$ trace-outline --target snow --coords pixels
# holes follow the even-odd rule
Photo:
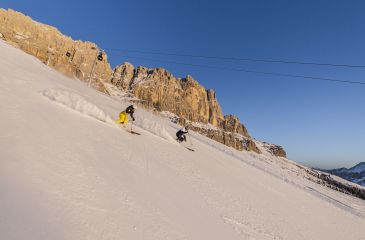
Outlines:
[[[96,106],[79,95],[63,89],[45,89],[42,93],[43,95],[51,100],[61,104],[80,113],[94,118],[101,121],[111,124],[116,124],[114,120],[102,110]]]
[[[365,181],[365,177],[358,179],[357,179],[352,180],[356,183],[359,183]]]
[[[130,93],[126,91],[122,91],[119,89],[114,85],[110,83],[103,83],[103,84],[110,96],[114,97],[116,99],[122,100],[137,101],[141,101],[140,99],[136,98]]]
[[[358,173],[365,172],[365,163],[363,162],[361,163],[360,163],[353,167],[348,170],[349,172]]]
[[[45,97],[62,105],[68,108],[90,117],[113,126],[119,127],[115,120],[109,115],[89,101],[77,94],[64,89],[45,89],[42,93]],[[177,143],[174,139],[160,123],[159,119],[154,119],[154,117],[147,113],[140,115],[133,124],[151,133],[173,143]]]
[[[135,78],[134,79],[132,84],[132,88],[137,85],[143,84],[144,83],[148,81],[149,81],[148,78],[148,73],[142,73],[144,74],[140,74]]]
[[[174,135],[179,126],[151,112],[138,108],[133,128],[140,136],[130,134],[113,122],[130,102],[106,95],[88,87],[82,82],[67,78],[34,58],[0,41],[0,116],[1,120],[0,153],[0,239],[26,239],[30,240],[47,239],[103,239],[128,239],[132,240],[155,239],[217,240],[228,239],[352,239],[356,240],[365,239],[365,203],[361,200],[318,185],[306,179],[305,168],[290,160],[269,155],[236,150],[220,144],[196,133],[191,133],[192,146],[195,152],[190,152],[176,143]]]
[[[215,131],[219,129],[217,127],[212,125],[213,124],[207,123],[208,124],[196,122],[192,122],[192,124],[195,128],[196,127],[207,130],[213,130]]]

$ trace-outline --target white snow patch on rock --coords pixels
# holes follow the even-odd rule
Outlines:
[[[217,127],[209,123],[193,122],[192,121],[192,125],[195,127],[197,127],[202,129],[211,130],[215,130],[213,131],[220,130]]]

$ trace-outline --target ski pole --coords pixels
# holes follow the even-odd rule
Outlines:
[[[188,131],[189,139],[192,147],[193,144],[192,143],[191,137],[189,132]]]

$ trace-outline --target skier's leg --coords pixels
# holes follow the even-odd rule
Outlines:
[[[126,117],[126,112],[125,111],[120,113],[120,117],[117,121],[118,123],[123,124],[125,123]]]
[[[120,118],[116,120],[117,123],[122,124],[124,119],[123,118],[122,113],[120,113],[119,117]]]
[[[176,135],[177,139],[176,139],[179,143],[180,141],[180,133],[179,135],[177,131]]]

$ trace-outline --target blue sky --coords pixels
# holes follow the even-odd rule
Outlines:
[[[1,8],[11,8],[22,12],[41,22],[55,26],[65,34],[73,38],[95,42],[108,53],[113,66],[128,61],[135,65],[166,68],[176,76],[182,77],[190,74],[207,88],[214,88],[225,114],[232,113],[238,116],[255,138],[284,146],[289,158],[307,165],[328,168],[353,165],[365,159],[364,147],[365,143],[365,85],[344,84],[212,69],[168,63],[168,61],[239,68],[261,71],[323,77],[365,82],[365,68],[356,68],[325,67],[270,63],[229,61],[160,55],[151,55],[107,49],[124,49],[212,56],[270,59],[347,64],[365,65],[365,13],[365,1],[322,1],[309,0],[305,1],[285,0],[220,1],[190,0],[139,0],[91,1],[3,0],[0,4]],[[158,59],[166,62],[147,60],[142,58]]]

